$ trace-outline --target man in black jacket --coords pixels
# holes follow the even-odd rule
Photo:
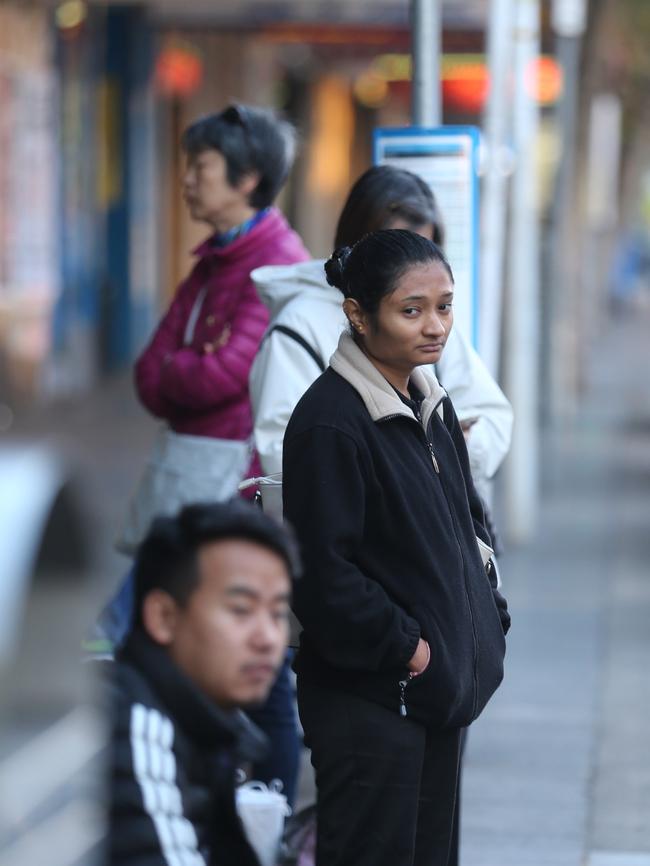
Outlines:
[[[282,529],[250,505],[235,503],[187,506],[176,518],[158,518],[140,548],[135,565],[136,614],[134,627],[115,663],[107,666],[110,675],[113,710],[108,848],[110,866],[174,866],[258,865],[257,858],[246,839],[235,808],[235,772],[240,763],[259,759],[265,750],[264,738],[238,709],[264,701],[285,653],[291,577],[296,575],[297,560],[293,545]]]

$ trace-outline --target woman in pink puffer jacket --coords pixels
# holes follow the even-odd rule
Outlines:
[[[293,128],[268,110],[241,106],[231,106],[219,114],[200,119],[185,131],[182,142],[188,161],[182,189],[192,219],[208,223],[214,233],[194,251],[199,259],[177,294],[151,340],[135,365],[135,383],[140,400],[151,413],[167,421],[174,432],[242,441],[251,437],[252,420],[248,386],[249,371],[268,322],[268,310],[258,297],[249,273],[260,265],[296,263],[310,258],[301,241],[272,203],[284,183],[293,160],[295,145]],[[249,471],[256,472],[256,461]]]

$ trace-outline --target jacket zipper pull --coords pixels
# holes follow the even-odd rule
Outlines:
[[[407,717],[407,709],[405,699],[405,689],[409,681],[407,680],[399,681],[400,695],[400,717]]]
[[[440,472],[439,465],[434,452],[433,448],[432,443],[428,442],[428,445],[432,460],[434,468],[437,474],[441,473]]]

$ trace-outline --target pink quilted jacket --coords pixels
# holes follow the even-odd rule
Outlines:
[[[263,265],[296,263],[311,258],[300,239],[277,209],[273,209],[246,234],[224,247],[213,246],[209,238],[193,252],[199,259],[187,279],[181,284],[171,305],[135,366],[135,383],[140,400],[152,414],[168,421],[175,432],[239,440],[247,439],[252,433],[252,418],[248,387],[249,370],[269,320],[268,310],[258,297],[250,276],[251,271]],[[189,318],[202,287],[207,287],[190,344],[183,345]],[[214,347],[213,352],[205,351],[206,343]]]

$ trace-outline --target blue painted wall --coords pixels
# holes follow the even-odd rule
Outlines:
[[[63,351],[79,330],[85,333],[95,357],[89,360],[101,371],[108,372],[130,364],[133,354],[134,336],[130,257],[138,252],[130,249],[133,171],[138,159],[138,141],[147,137],[133,134],[133,126],[147,121],[131,111],[133,91],[146,86],[151,70],[154,42],[142,7],[128,6],[101,8],[90,6],[88,17],[79,33],[63,39],[59,33],[57,45],[61,107],[61,248],[62,292],[54,314],[54,351]],[[144,317],[138,308],[138,322]]]

